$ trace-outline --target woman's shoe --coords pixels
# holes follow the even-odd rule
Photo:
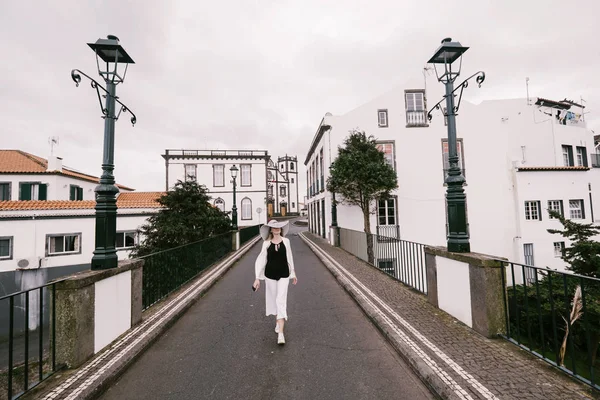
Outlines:
[[[278,333],[278,339],[277,343],[280,345],[284,345],[285,344],[285,340],[284,335],[283,333]]]
[[[275,333],[279,333],[279,328],[278,324],[276,324],[275,331]]]

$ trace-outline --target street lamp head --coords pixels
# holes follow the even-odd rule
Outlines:
[[[235,163],[230,169],[231,174],[232,178],[236,179],[239,170],[236,166]]]
[[[462,55],[470,48],[462,46],[459,42],[453,42],[451,38],[446,38],[442,40],[441,45],[427,63],[433,64],[439,81],[453,81],[460,73],[462,62]],[[436,65],[438,64],[443,64],[445,72],[443,75],[439,76]],[[452,72],[452,64],[459,59],[461,60],[457,72]]]
[[[127,71],[128,64],[135,64],[133,60],[125,50],[119,43],[119,38],[113,35],[108,35],[106,39],[99,39],[94,43],[88,43],[88,45],[96,54],[98,69],[99,74],[107,81],[110,81],[114,83],[119,83],[123,82]],[[122,77],[119,74],[117,70],[119,64],[126,64],[125,70]],[[106,64],[106,69],[103,71],[100,67],[99,63],[100,59]]]

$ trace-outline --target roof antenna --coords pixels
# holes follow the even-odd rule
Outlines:
[[[527,104],[528,106],[532,104],[530,102],[529,91],[529,79],[530,81],[529,77],[526,77],[526,81],[527,95]]]
[[[48,143],[50,144],[51,153],[50,154],[51,158],[53,155],[55,145],[58,145],[59,143],[59,137],[57,136],[53,136],[48,139]]]

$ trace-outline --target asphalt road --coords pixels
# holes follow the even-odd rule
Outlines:
[[[101,399],[306,399],[434,399],[429,391],[387,343],[358,307],[311,251],[294,233],[301,229],[294,227],[290,233],[298,279],[297,286],[290,285],[288,297],[288,322],[285,327],[286,345],[276,345],[275,318],[265,316],[264,284],[256,293],[250,289],[254,278],[254,263],[259,251],[258,244],[241,260],[200,300],[178,321],[103,395]]]

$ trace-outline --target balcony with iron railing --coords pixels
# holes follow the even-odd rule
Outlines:
[[[594,168],[600,168],[600,154],[592,153],[591,155],[590,153],[591,162],[591,166]]]
[[[425,110],[406,110],[406,127],[428,127],[428,123],[426,114],[427,114]]]

